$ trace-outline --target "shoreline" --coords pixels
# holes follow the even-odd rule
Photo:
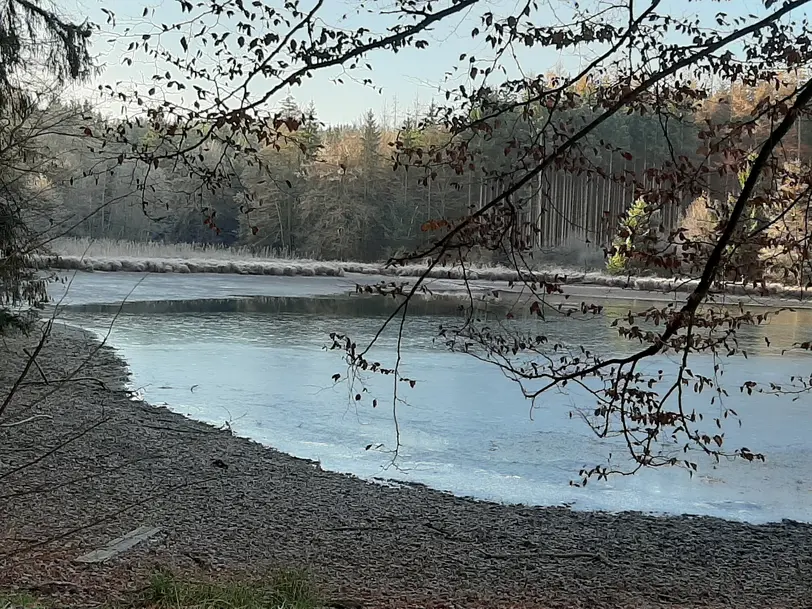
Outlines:
[[[386,267],[382,264],[335,261],[268,259],[224,260],[199,258],[81,257],[83,256],[41,256],[34,261],[40,270],[73,271],[93,273],[240,275],[256,276],[346,278],[356,277],[363,282],[369,278],[386,281],[415,279],[425,272],[426,266],[414,264],[401,267]],[[667,302],[684,298],[697,284],[696,280],[689,281],[655,277],[614,276],[598,271],[586,271],[551,267],[533,271],[534,277],[542,281],[560,283],[568,294],[607,299]],[[518,294],[520,286],[504,286],[510,282],[521,282],[521,276],[516,270],[505,267],[470,266],[463,269],[458,266],[437,266],[430,271],[425,280],[443,282],[451,293],[463,293],[465,276],[475,291],[486,291],[498,288],[501,292]],[[812,290],[776,283],[767,283],[764,290],[737,284],[726,284],[724,293],[712,292],[736,305],[741,304],[758,307],[791,306],[799,308],[812,308]]]
[[[5,497],[0,512],[0,585],[78,580],[74,600],[85,602],[83,590],[100,587],[120,594],[137,586],[157,564],[200,576],[249,575],[281,567],[306,568],[329,597],[355,598],[366,607],[450,606],[595,607],[803,607],[812,594],[812,525],[787,521],[760,526],[697,516],[651,516],[633,512],[615,514],[499,504],[456,497],[421,485],[384,485],[318,469],[313,464],[147,403],[130,401],[123,387],[128,377],[126,363],[108,346],[100,348],[76,378],[93,378],[103,382],[70,381],[37,406],[36,401],[55,387],[32,383],[14,400],[5,416],[14,421],[33,414],[50,415],[22,427],[0,429],[0,491]],[[99,341],[86,331],[56,325],[39,361],[45,375],[53,380],[75,369]],[[77,566],[72,559],[142,525],[160,526],[163,533],[103,565]],[[23,365],[22,347],[33,340],[9,339],[0,374],[6,388]],[[14,475],[8,473],[16,466],[33,461],[67,440],[64,447]],[[58,538],[23,555],[8,557],[8,551]]]

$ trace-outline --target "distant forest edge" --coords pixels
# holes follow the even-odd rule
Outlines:
[[[436,235],[424,229],[428,220],[460,217],[493,198],[505,184],[489,176],[505,173],[506,147],[531,140],[545,111],[506,117],[492,133],[467,135],[482,161],[477,170],[458,173],[448,164],[412,168],[392,162],[398,148],[441,146],[451,137],[436,119],[434,106],[408,116],[396,130],[369,111],[355,125],[325,126],[319,122],[316,108],[300,109],[291,97],[282,102],[282,113],[302,119],[294,134],[260,150],[261,163],[252,163],[215,143],[201,153],[207,161],[216,164],[227,154],[234,178],[212,190],[167,164],[152,168],[117,160],[111,144],[103,150],[76,141],[70,126],[98,133],[128,129],[127,141],[153,147],[155,135],[148,126],[120,123],[93,113],[91,108],[50,103],[35,120],[54,125],[53,133],[39,138],[50,161],[29,174],[28,186],[38,204],[30,223],[44,232],[56,225],[64,236],[76,238],[240,246],[275,252],[278,257],[377,262],[427,243]],[[551,167],[522,193],[524,221],[538,261],[587,270],[603,266],[603,247],[611,246],[620,222],[640,191],[653,186],[652,175],[660,167],[683,158],[712,169],[725,164],[725,150],[704,151],[703,129],[739,118],[765,92],[740,85],[697,104],[694,114],[665,127],[657,115],[636,113],[614,116],[601,125],[578,154],[600,172]],[[801,120],[786,138],[787,157],[807,159],[812,133]],[[707,198],[723,200],[740,188],[734,175],[719,173],[707,177]],[[660,210],[658,220],[667,230],[682,226],[691,199]],[[585,82],[576,87],[580,105],[569,112],[575,124],[592,117],[591,89]],[[478,252],[476,259],[486,263],[504,263],[489,252]]]

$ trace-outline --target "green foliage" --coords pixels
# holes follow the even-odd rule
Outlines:
[[[379,163],[377,158],[382,144],[382,134],[373,111],[369,110],[364,116],[361,131],[361,138],[363,149],[363,159],[366,167],[371,167]]]
[[[319,606],[318,598],[309,579],[304,573],[296,571],[284,571],[274,575],[266,581],[257,582],[243,581],[192,581],[178,578],[167,572],[158,572],[151,577],[143,599],[146,604],[157,609],[312,609]]]
[[[613,243],[613,250],[607,258],[606,269],[609,274],[616,275],[631,272],[640,266],[633,259],[636,254],[644,254],[650,252],[651,236],[651,213],[645,201],[638,199],[630,208],[620,223],[618,234]]]
[[[620,275],[626,273],[628,269],[628,257],[623,253],[616,250],[607,257],[606,266],[607,272],[612,275]]]
[[[46,609],[47,604],[28,594],[19,593],[7,594],[0,593],[0,609]]]

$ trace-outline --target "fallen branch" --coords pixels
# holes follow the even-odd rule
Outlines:
[[[43,381],[47,384],[49,383],[47,376],[42,368],[32,353],[30,353],[28,349],[24,348],[23,351],[29,358],[33,358],[32,361],[35,366],[42,377]]]
[[[62,384],[70,382],[89,382],[94,383],[101,388],[106,389],[108,388],[105,382],[94,377],[68,377],[70,378],[60,379],[53,381],[46,380],[40,381],[29,381],[21,383],[21,386],[37,386],[57,384]]]
[[[25,419],[11,423],[4,423],[0,424],[0,428],[9,428],[14,427],[28,423],[38,419],[46,419],[53,420],[53,417],[50,415],[42,414],[38,414],[29,417]]]
[[[608,559],[601,554],[597,553],[575,551],[558,553],[554,552],[535,552],[524,554],[491,554],[479,548],[474,549],[486,559],[499,560],[509,560],[519,558],[544,558],[554,560],[583,559],[593,560],[602,562],[609,564]],[[430,523],[424,523],[425,527],[441,535],[451,541],[463,543],[478,543],[478,540],[461,538],[450,533]]]
[[[36,583],[21,585],[20,588],[30,591],[34,591],[47,593],[56,588],[70,589],[75,591],[83,589],[83,586],[73,582],[56,580],[45,581]]]
[[[33,354],[29,355],[23,370],[16,380],[0,406],[0,417],[2,417],[27,375],[34,362],[43,348],[52,328],[52,323],[50,320],[46,325],[45,329],[42,334],[42,336],[34,350]]]
[[[488,559],[501,560],[512,560],[518,558],[542,558],[554,560],[583,559],[599,561],[604,563],[609,564],[608,559],[603,555],[599,553],[581,552],[565,552],[561,553],[543,552],[540,553],[536,552],[528,554],[491,554],[478,548],[476,550],[484,557]]]

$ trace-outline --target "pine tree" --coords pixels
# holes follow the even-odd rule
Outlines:
[[[88,51],[89,25],[71,23],[52,10],[44,8],[39,0],[7,0],[0,4],[0,115],[3,119],[0,128],[0,249],[0,331],[8,324],[19,324],[21,317],[10,312],[9,308],[27,304],[36,308],[47,299],[43,280],[31,270],[30,249],[35,238],[25,218],[33,202],[25,191],[23,176],[28,168],[41,161],[42,152],[35,142],[42,134],[31,130],[31,119],[40,115],[40,98],[24,87],[24,83],[31,80],[29,71],[63,82],[81,80],[90,73],[91,63]]]
[[[372,110],[368,110],[363,117],[361,137],[363,148],[364,166],[371,166],[378,158],[382,134],[379,128],[374,114]]]
[[[282,118],[300,118],[302,113],[296,101],[291,95],[287,95],[280,104],[279,111]]]
[[[369,211],[369,217],[374,218],[374,222],[365,226],[361,238],[361,247],[367,257],[373,257],[378,256],[384,247],[383,231],[380,209],[376,209],[381,199],[387,197],[384,191],[385,186],[383,176],[382,158],[380,152],[382,134],[373,111],[369,110],[363,117],[361,129],[361,160],[362,204],[365,209]]]
[[[304,157],[303,162],[309,162],[315,159],[322,144],[322,126],[317,117],[317,113],[314,103],[311,101],[304,113],[303,120],[296,138],[300,145]]]

